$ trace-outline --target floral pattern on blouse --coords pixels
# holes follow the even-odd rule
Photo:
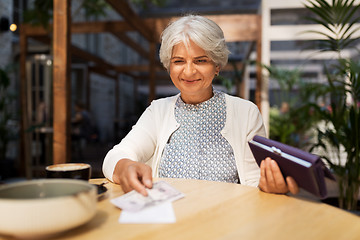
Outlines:
[[[175,107],[175,117],[180,126],[171,136],[166,145],[160,161],[159,172],[159,177],[198,179],[203,180],[239,183],[239,179],[234,154],[232,148],[225,138],[220,133],[224,126],[226,121],[226,109],[225,94],[218,91],[214,91],[214,96],[206,101],[196,105],[184,103],[180,96],[177,100]]]

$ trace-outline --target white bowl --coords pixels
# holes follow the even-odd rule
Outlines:
[[[39,180],[26,181],[8,184],[0,187],[0,234],[12,236],[18,238],[31,238],[36,239],[59,233],[81,225],[92,219],[96,212],[97,196],[97,190],[95,186],[83,180],[65,179],[45,179]]]

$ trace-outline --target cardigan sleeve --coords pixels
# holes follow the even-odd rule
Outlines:
[[[255,187],[258,186],[260,177],[260,169],[255,160],[248,143],[251,139],[252,140],[255,135],[259,135],[265,137],[266,137],[266,133],[261,114],[260,113],[256,105],[252,104],[250,108],[248,118],[247,133],[245,145],[244,156],[244,171],[246,172],[246,176],[244,184]]]
[[[119,160],[124,159],[129,159],[135,161],[145,162],[151,158],[154,152],[156,145],[157,124],[155,120],[155,116],[153,102],[144,112],[139,119],[130,132],[122,139],[120,143],[114,146],[106,155],[104,159],[103,166],[103,172],[105,177],[112,181],[113,181],[112,176],[116,165]]]

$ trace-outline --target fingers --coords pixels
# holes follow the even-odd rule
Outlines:
[[[263,160],[260,166],[261,171],[260,169],[261,174],[259,187],[264,191],[266,192],[273,193],[284,193],[288,192],[288,190],[284,179],[280,170],[280,169],[275,161],[270,158],[265,158],[267,159]]]
[[[262,162],[261,160],[260,169],[260,176],[259,187],[262,191],[267,192],[269,192],[268,186],[266,178],[266,167],[265,160],[263,160]]]
[[[273,173],[273,178],[275,187],[280,193],[284,193],[288,192],[288,188],[286,184],[285,180],[278,165],[274,160],[270,160],[271,169],[272,175]]]
[[[265,167],[266,181],[269,189],[272,189],[273,192],[275,188],[276,190],[276,183],[274,177],[273,171],[272,169],[272,165],[271,161],[273,161],[269,158],[266,158],[265,161]]]
[[[268,157],[260,163],[260,174],[259,187],[263,192],[282,194],[290,192],[293,194],[297,194],[299,191],[298,185],[292,177],[288,177],[285,182],[285,180],[278,165],[275,161]]]
[[[139,170],[136,165],[130,165],[128,169],[128,182],[130,187],[141,194],[145,196],[147,196],[148,195],[145,187],[139,179],[142,173],[141,172],[141,167]]]
[[[146,165],[145,164],[145,168],[143,172],[141,173],[143,174],[142,177],[142,181],[143,185],[147,188],[152,188],[152,182],[153,184],[152,177],[152,172],[150,167]]]
[[[295,195],[296,194],[299,192],[299,188],[296,182],[292,177],[288,176],[286,179],[287,184],[290,192]]]
[[[128,159],[121,159],[117,164],[114,171],[113,178],[114,182],[120,184],[124,192],[128,192],[132,190],[135,190],[141,194],[147,196],[146,188],[152,188],[152,172],[151,167],[143,163],[135,162]]]
[[[127,172],[126,170],[128,165],[131,164],[131,160],[127,159],[122,159],[118,161],[115,167],[113,175],[113,179],[114,183],[121,185],[122,189],[124,192],[128,192],[132,190],[132,189],[129,185],[126,174]]]

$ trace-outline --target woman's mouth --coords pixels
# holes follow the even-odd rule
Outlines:
[[[196,82],[201,80],[199,79],[183,79],[181,80],[187,83],[191,83]]]

